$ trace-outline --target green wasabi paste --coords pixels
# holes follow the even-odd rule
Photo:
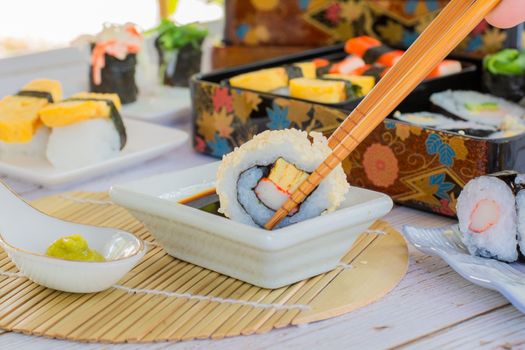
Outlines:
[[[46,253],[48,256],[60,258],[68,260],[85,261],[95,261],[102,262],[106,260],[101,254],[94,250],[89,248],[87,241],[79,234],[73,234],[73,235],[62,237],[57,240],[48,247]]]

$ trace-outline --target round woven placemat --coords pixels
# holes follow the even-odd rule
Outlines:
[[[147,230],[124,209],[111,203],[106,193],[77,193],[58,195],[34,201],[33,205],[43,211],[58,217],[83,223],[120,228],[132,232],[150,244],[150,250],[140,263],[116,285],[103,292],[92,294],[75,294],[56,291],[37,285],[20,275],[5,253],[0,248],[0,328],[10,331],[79,341],[122,342],[177,341],[199,338],[217,338],[267,332],[274,328],[302,324],[338,316],[375,301],[393,289],[406,273],[408,265],[408,248],[401,234],[386,223],[378,221],[366,232],[361,235],[336,269],[286,287],[272,290],[260,288],[200,267],[176,259],[168,255],[156,244]]]

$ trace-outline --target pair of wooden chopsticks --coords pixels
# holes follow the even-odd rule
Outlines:
[[[297,189],[284,204],[264,226],[268,229],[272,229],[311,193],[329,173],[345,159],[393,110],[431,71],[439,63],[469,34],[501,0],[452,0],[425,30],[398,61],[377,84],[373,89],[342,123],[330,137],[329,142],[332,152]]]

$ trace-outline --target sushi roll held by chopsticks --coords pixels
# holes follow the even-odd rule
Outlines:
[[[119,112],[121,104],[118,94],[83,93],[78,93],[67,99],[47,106],[41,110],[39,114],[43,124],[52,129],[47,148],[47,158],[52,165],[58,168],[76,168],[100,162],[117,156],[126,144],[126,130]]]
[[[331,151],[324,136],[319,133],[302,131],[294,129],[273,131],[265,131],[224,157],[218,170],[216,188],[220,201],[220,212],[233,220],[253,226],[262,227],[289,197],[290,195],[325,158]],[[349,189],[343,168],[339,165],[300,206],[277,226],[282,227],[333,211],[340,205]]]

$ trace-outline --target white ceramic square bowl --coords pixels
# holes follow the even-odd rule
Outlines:
[[[146,226],[166,251],[172,256],[264,288],[278,288],[330,270],[336,267],[342,257],[349,249],[358,236],[376,220],[389,212],[393,204],[389,197],[380,193],[355,187],[351,188],[340,208],[334,212],[277,230],[269,231],[243,224],[178,203],[177,201],[213,187],[219,162],[174,173],[164,174],[114,187],[110,191],[111,198],[118,204],[125,207]]]

